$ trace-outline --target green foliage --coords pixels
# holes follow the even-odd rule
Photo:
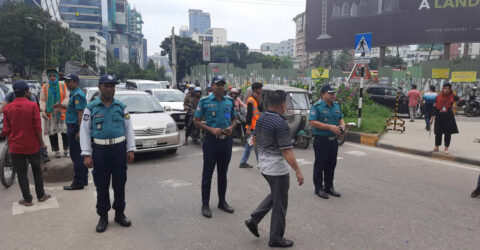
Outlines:
[[[360,131],[360,132],[377,134],[383,132],[385,129],[386,120],[392,116],[391,110],[386,107],[372,102],[373,103],[364,103],[362,109],[362,121],[361,128],[354,127],[350,130],[356,131]],[[356,112],[354,116],[349,116],[344,118],[346,123],[353,122],[357,123],[358,118]]]
[[[191,73],[191,67],[202,63],[202,45],[194,41],[190,38],[186,37],[175,36],[176,52],[177,58],[176,79],[180,80],[184,78],[186,75]],[[170,65],[172,64],[172,58],[171,37],[167,37],[161,44],[160,46],[163,50],[161,53],[162,56],[169,55]]]
[[[13,67],[15,73],[20,74],[21,77],[30,76],[32,72],[24,71],[28,67],[38,69],[44,69],[44,51],[46,48],[47,62],[47,67],[58,67],[62,72],[66,61],[73,60],[79,60],[82,51],[81,44],[81,37],[67,29],[61,26],[61,23],[51,20],[50,15],[40,8],[13,2],[6,2],[0,8],[0,22],[2,26],[0,30],[0,54],[4,55]],[[37,20],[26,19],[28,16]],[[46,47],[43,43],[46,38]],[[44,31],[44,23],[46,27]]]
[[[343,115],[346,117],[351,117],[356,116],[358,111],[359,95],[359,88],[357,87],[346,86],[345,84],[341,84],[337,91],[337,102],[339,102],[341,106]],[[374,103],[366,92],[363,92],[362,105],[369,105]]]
[[[92,67],[93,69],[97,70],[96,57],[96,53],[93,51],[88,51],[84,52],[84,57],[85,63]]]

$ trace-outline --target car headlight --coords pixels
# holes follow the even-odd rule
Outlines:
[[[169,134],[177,132],[177,127],[176,123],[168,123],[165,131],[166,134]]]

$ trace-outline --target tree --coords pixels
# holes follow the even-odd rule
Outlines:
[[[96,57],[96,53],[93,51],[87,51],[83,53],[84,55],[84,59],[86,64],[90,66],[94,69],[97,70]]]
[[[28,73],[24,70],[29,66],[29,68],[44,69],[44,49],[47,53],[47,67],[59,67],[61,72],[66,61],[79,58],[81,52],[82,52],[80,36],[63,27],[60,22],[52,21],[48,13],[37,7],[26,5],[22,3],[10,2],[6,2],[0,8],[0,22],[3,26],[0,30],[0,54],[4,55],[13,67],[15,73],[19,73],[21,77],[31,76],[31,69]],[[46,49],[43,41],[46,37]]]

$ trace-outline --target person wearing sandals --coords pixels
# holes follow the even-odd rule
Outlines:
[[[443,85],[441,94],[438,95],[435,102],[435,107],[434,112],[430,120],[430,125],[435,121],[434,127],[435,139],[435,146],[432,152],[439,152],[439,147],[442,143],[442,135],[444,135],[444,144],[445,146],[444,151],[445,155],[449,153],[449,148],[451,140],[451,135],[459,133],[452,108],[455,101],[462,101],[459,97],[454,95],[452,91],[452,85],[448,83],[443,84]]]
[[[3,111],[3,134],[8,140],[10,153],[12,156],[14,168],[16,169],[18,181],[23,197],[19,202],[20,205],[29,206],[33,206],[32,202],[33,198],[30,192],[29,181],[27,175],[29,161],[32,168],[37,198],[39,202],[43,202],[52,197],[44,192],[43,179],[40,158],[39,148],[47,149],[43,140],[41,127],[40,112],[36,103],[29,101],[26,97],[29,91],[29,85],[24,81],[17,81],[13,83],[13,89],[17,98],[11,103],[7,105]]]

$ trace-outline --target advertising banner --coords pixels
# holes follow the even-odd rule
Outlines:
[[[355,34],[373,33],[372,47],[431,43],[474,42],[480,41],[480,0],[307,0],[305,21],[306,35],[306,47],[308,52],[344,49],[354,49]]]
[[[449,74],[450,72],[449,68],[432,68],[432,78],[435,79],[447,79],[449,78]]]
[[[477,74],[477,72],[475,71],[458,71],[456,72],[452,72],[452,82],[476,82]]]

